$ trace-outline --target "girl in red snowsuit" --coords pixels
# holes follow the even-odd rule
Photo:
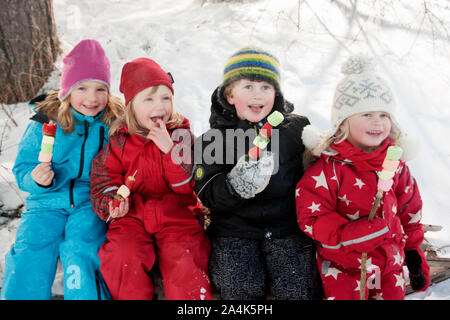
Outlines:
[[[326,297],[330,299],[359,299],[361,286],[361,253],[367,252],[365,297],[371,299],[403,299],[405,294],[404,263],[408,266],[410,282],[414,291],[425,290],[429,284],[429,268],[425,257],[419,246],[423,240],[423,230],[420,222],[422,203],[417,184],[404,161],[400,161],[394,176],[392,187],[384,193],[374,219],[368,221],[368,216],[374,202],[380,172],[389,146],[394,144],[394,139],[401,131],[394,117],[394,102],[392,93],[386,82],[374,73],[370,60],[362,57],[350,57],[341,70],[347,75],[337,86],[331,117],[332,130],[326,135],[322,136],[310,126],[305,128],[302,138],[306,146],[319,159],[308,168],[297,186],[296,199],[298,222],[301,229],[317,242],[317,260]],[[399,139],[406,158],[407,147],[405,139]]]
[[[125,96],[127,110],[124,117],[112,125],[109,142],[93,161],[91,173],[91,198],[95,211],[101,218],[110,222],[106,241],[99,251],[102,273],[113,299],[153,299],[154,287],[149,274],[157,258],[164,285],[166,299],[204,300],[213,298],[207,272],[210,247],[209,241],[204,232],[199,217],[200,207],[193,191],[192,162],[189,157],[192,139],[188,120],[173,110],[172,99],[173,91],[171,75],[163,71],[157,63],[148,58],[140,58],[127,63],[123,68],[121,77],[120,90]],[[113,199],[121,185],[125,184],[128,178],[134,175],[135,181],[126,200],[114,203]]]

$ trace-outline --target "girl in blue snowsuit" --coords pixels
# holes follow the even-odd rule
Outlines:
[[[50,299],[52,286],[59,256],[64,270],[64,299],[101,299],[108,297],[108,290],[103,286],[99,270],[100,264],[97,254],[100,247],[105,240],[106,226],[93,211],[90,200],[90,173],[91,161],[107,142],[109,126],[114,119],[120,115],[123,105],[119,98],[114,97],[109,94],[110,67],[109,62],[100,44],[94,40],[83,40],[64,58],[60,90],[51,92],[37,106],[37,112],[32,118],[20,143],[17,157],[13,169],[19,188],[29,193],[26,202],[26,211],[22,215],[15,242],[5,259],[5,269],[1,294],[1,299]],[[43,124],[50,120],[58,124],[56,131],[51,162],[38,162],[43,134]]]

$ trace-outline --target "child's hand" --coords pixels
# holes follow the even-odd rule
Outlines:
[[[38,184],[42,186],[48,186],[51,184],[54,177],[54,172],[51,168],[51,163],[49,162],[44,162],[39,164],[32,170],[31,175],[34,181]]]
[[[383,218],[376,218],[369,220],[366,218],[362,218],[351,222],[344,226],[341,232],[341,240],[343,244],[344,250],[355,250],[362,253],[365,252],[370,252],[382,244],[387,238],[389,231],[387,223]]]
[[[115,208],[113,206],[113,200],[109,201],[109,215],[108,220],[113,219],[120,218],[124,216],[128,213],[129,209],[129,199],[127,198],[119,204],[119,206]]]
[[[274,170],[274,154],[271,152],[264,152],[258,160],[247,160],[246,155],[241,156],[237,163],[227,175],[227,181],[231,186],[242,198],[247,199],[253,198],[257,194],[263,191],[269,183]]]
[[[417,250],[410,250],[405,252],[405,261],[409,271],[410,285],[414,291],[422,291],[426,289],[429,282],[429,276],[427,272],[428,278],[427,280],[422,270],[422,258]]]
[[[173,146],[173,142],[166,128],[166,126],[164,122],[160,119],[158,120],[157,121],[157,125],[153,126],[147,136],[147,139],[149,139],[153,141],[164,154],[168,153],[172,147]]]

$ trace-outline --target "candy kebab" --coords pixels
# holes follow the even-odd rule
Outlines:
[[[384,192],[389,191],[393,183],[392,179],[394,176],[399,164],[399,160],[403,152],[401,148],[395,145],[396,146],[390,146],[387,151],[386,157],[382,165],[383,169],[379,174],[378,189]]]
[[[138,170],[136,170],[132,176],[128,176],[125,182],[125,184],[121,185],[117,191],[116,194],[113,199],[113,209],[119,207],[120,203],[122,203],[130,195],[132,187],[135,182],[136,181],[135,176]],[[110,215],[106,221],[107,222],[110,220],[111,216]]]
[[[394,146],[388,147],[385,159],[382,165],[382,171],[378,175],[379,178],[377,187],[377,191],[374,203],[369,214],[368,220],[374,219],[376,211],[379,205],[384,192],[389,191],[393,184],[393,178],[397,169],[399,164],[399,160],[403,152],[403,151],[398,145],[399,135],[398,135]],[[361,269],[360,292],[360,300],[365,300],[366,275],[367,269],[366,271],[367,253],[363,252],[361,258]]]
[[[276,127],[284,120],[284,116],[278,111],[274,111],[271,115],[268,116],[267,121],[260,130],[259,135],[255,137],[253,143],[255,146],[250,149],[248,153],[249,157],[253,159],[253,160],[257,160],[259,157],[262,149],[265,149],[268,144],[270,140],[270,137],[272,133],[272,128]]]
[[[38,160],[41,162],[51,162],[53,151],[53,145],[54,145],[57,126],[58,125],[51,120],[50,120],[48,124],[46,123],[43,124],[43,136],[41,146],[41,151],[40,151]]]

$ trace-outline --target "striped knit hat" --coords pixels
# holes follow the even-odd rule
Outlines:
[[[229,58],[225,66],[222,85],[222,90],[233,82],[243,79],[247,79],[259,81],[265,81],[273,85],[276,91],[280,93],[280,68],[278,59],[274,56],[266,51],[255,47],[246,47],[239,50]]]

